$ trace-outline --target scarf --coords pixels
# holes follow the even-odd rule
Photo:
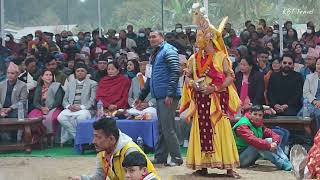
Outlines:
[[[126,109],[128,106],[128,93],[130,86],[130,82],[128,78],[122,75],[118,75],[113,77],[107,76],[103,77],[99,82],[97,89],[96,95],[96,99],[97,101],[101,100],[103,103],[105,108],[108,108],[110,104],[117,105],[118,110],[119,109]]]
[[[244,104],[246,99],[248,96],[248,83],[249,85],[248,80],[248,76],[243,75],[242,85],[241,88],[240,95],[240,99],[242,103],[243,104]]]
[[[136,77],[137,73],[132,71],[127,71],[126,74],[127,75],[129,79],[134,79],[132,78]]]
[[[140,90],[144,89],[145,82],[145,78],[143,74],[142,73],[138,73],[137,76],[138,82],[139,80]]]

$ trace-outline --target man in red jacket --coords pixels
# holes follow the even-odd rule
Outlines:
[[[272,131],[272,130],[263,126],[263,120],[264,110],[261,105],[253,105],[249,113],[245,114],[233,127],[233,131],[240,159],[240,167],[247,167],[255,163],[255,162],[260,156],[270,161],[277,166],[278,169],[289,171],[293,168],[288,158],[284,153],[282,149],[278,146],[280,143],[280,136]]]

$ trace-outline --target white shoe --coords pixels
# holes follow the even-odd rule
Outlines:
[[[295,175],[297,179],[303,179],[306,162],[307,152],[304,148],[303,146],[299,145],[295,145],[291,148],[290,153],[290,160],[292,164],[292,168]]]

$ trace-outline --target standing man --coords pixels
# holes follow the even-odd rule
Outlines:
[[[175,130],[175,114],[181,93],[178,88],[179,74],[179,63],[177,49],[171,45],[164,41],[163,33],[156,31],[150,33],[149,37],[150,45],[155,48],[154,52],[151,54],[149,63],[146,68],[146,77],[148,78],[144,87],[137,101],[138,106],[147,96],[150,91],[152,96],[152,97],[156,98],[156,102],[158,121],[158,128],[159,134],[157,144],[156,144],[154,164],[164,164],[168,166],[172,166],[181,165],[183,162],[181,155],[177,136]],[[167,163],[168,152],[171,157],[171,162]]]

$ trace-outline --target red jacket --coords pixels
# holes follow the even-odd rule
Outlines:
[[[246,124],[242,124],[236,128],[236,134],[242,138],[250,145],[254,147],[259,150],[270,150],[271,146],[270,143],[265,140],[265,138],[272,138],[272,141],[278,144],[280,143],[280,136],[274,132],[270,129],[265,127],[263,127],[263,138],[261,139],[255,136],[248,126]],[[251,122],[250,117],[248,117]]]

